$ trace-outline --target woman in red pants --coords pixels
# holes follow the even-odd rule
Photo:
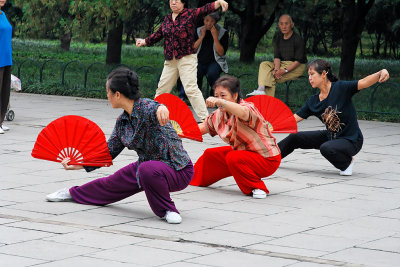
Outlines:
[[[219,135],[229,146],[206,149],[195,165],[195,173],[190,185],[199,186],[208,186],[226,177],[233,176],[237,184],[242,192],[247,195],[251,195],[255,198],[265,198],[269,192],[261,178],[272,175],[278,168],[281,160],[280,151],[276,143],[276,139],[272,135],[264,118],[252,103],[247,102],[241,99],[240,82],[237,78],[226,75],[219,78],[214,85],[214,97],[209,97],[206,101],[207,107],[218,107],[218,109],[208,116],[206,120],[199,126],[202,134],[208,133],[212,136]]]

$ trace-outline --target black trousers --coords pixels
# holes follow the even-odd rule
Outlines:
[[[359,139],[356,143],[354,143],[346,139],[336,139],[330,140],[330,135],[328,131],[324,130],[325,131],[305,131],[291,134],[277,144],[281,151],[281,157],[284,158],[298,148],[305,149],[318,149],[325,158],[335,167],[343,171],[347,169],[351,162],[353,156],[357,154],[361,150],[363,143],[363,139]]]
[[[7,110],[9,102],[10,96],[11,75],[11,66],[0,67],[0,126],[1,126],[4,120]]]

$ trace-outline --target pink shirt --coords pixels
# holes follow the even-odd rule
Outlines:
[[[232,114],[228,119],[228,114],[218,109],[207,117],[206,122],[209,132],[211,136],[219,135],[223,141],[229,144],[235,150],[245,150],[254,152],[259,154],[266,158],[276,156],[280,154],[280,151],[276,143],[276,139],[272,134],[268,125],[270,125],[263,117],[260,112],[256,109],[252,103],[242,100],[239,104],[248,108],[250,113],[249,121],[244,121]]]

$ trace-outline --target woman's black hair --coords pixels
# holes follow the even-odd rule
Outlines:
[[[329,81],[334,82],[338,81],[339,80],[333,73],[330,63],[327,62],[327,61],[320,59],[315,59],[308,63],[307,68],[308,71],[312,66],[317,73],[322,74],[324,70],[325,72],[326,70],[326,74]]]
[[[240,103],[240,101],[242,98],[240,83],[239,79],[233,76],[228,75],[224,75],[219,78],[216,81],[213,86],[214,91],[217,86],[221,86],[228,89],[232,96],[236,93],[238,93],[237,103]]]
[[[119,92],[126,97],[135,101],[139,99],[141,95],[139,89],[139,82],[137,74],[133,71],[127,68],[117,68],[110,73],[107,78],[109,89],[114,93]]]
[[[187,0],[181,0],[181,3],[184,4],[184,8],[187,8],[188,2]]]

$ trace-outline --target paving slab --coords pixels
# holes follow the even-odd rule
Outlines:
[[[211,266],[292,266],[296,267],[353,266],[400,266],[400,124],[370,121],[359,121],[365,138],[363,149],[355,158],[354,172],[352,176],[339,176],[338,171],[315,150],[297,150],[282,161],[280,167],[272,176],[262,179],[271,192],[266,199],[254,199],[241,193],[232,177],[222,180],[207,188],[190,186],[184,190],[171,195],[183,217],[181,225],[170,225],[153,214],[147,202],[146,195],[142,193],[104,207],[81,205],[73,202],[61,203],[50,203],[45,201],[45,196],[61,188],[75,186],[113,173],[122,167],[138,159],[134,151],[124,150],[109,168],[102,168],[93,172],[75,171],[67,172],[57,163],[34,159],[30,154],[38,134],[50,122],[64,115],[80,115],[92,120],[101,127],[107,137],[111,135],[116,117],[122,112],[112,109],[107,100],[15,93],[11,93],[11,105],[16,115],[14,121],[4,123],[12,129],[0,137],[0,266],[100,266],[183,266],[188,267]],[[217,137],[205,136],[202,143],[184,139],[183,144],[195,164],[206,148],[226,145]],[[299,124],[299,130],[314,130],[323,129],[321,122],[313,117]],[[282,140],[288,134],[276,134],[277,140]]]

